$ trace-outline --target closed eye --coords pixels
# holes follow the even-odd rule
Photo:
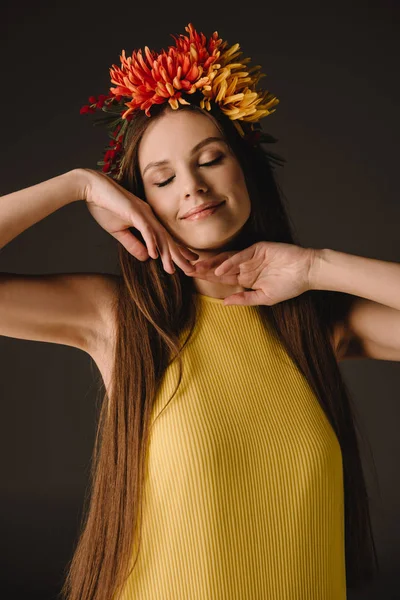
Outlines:
[[[223,159],[223,155],[220,155],[215,159],[206,163],[199,164],[200,167],[206,166],[204,167],[212,166],[218,163]],[[173,176],[167,180],[163,182],[158,183],[154,184],[158,187],[162,187],[168,184],[176,176]]]

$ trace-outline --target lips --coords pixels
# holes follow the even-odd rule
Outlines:
[[[205,203],[194,208],[187,212],[182,218],[184,219],[194,214],[201,212],[206,209],[209,208],[213,207],[218,206],[223,203],[223,201],[221,202],[213,202]]]

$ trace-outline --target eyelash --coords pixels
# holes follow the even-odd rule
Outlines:
[[[201,164],[198,166],[213,166],[213,165],[218,163],[223,159],[223,155],[220,155],[220,156],[213,160],[206,163]],[[154,184],[158,187],[163,187],[169,183],[171,180],[172,182],[173,177],[172,177],[167,180],[163,182]]]

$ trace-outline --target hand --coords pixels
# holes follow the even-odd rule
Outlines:
[[[175,270],[172,260],[186,273],[193,271],[193,265],[189,262],[197,259],[199,256],[186,247],[178,245],[157,218],[150,205],[118,184],[115,180],[100,172],[85,168],[86,173],[83,197],[86,201],[89,212],[103,229],[109,233],[123,245],[127,251],[139,260],[144,261],[151,257],[155,259],[158,257],[157,247],[160,251],[164,269],[172,274]],[[141,242],[128,230],[132,226],[140,231],[148,248]]]
[[[318,252],[312,248],[304,248],[293,244],[272,242],[258,242],[239,252],[223,252],[209,259],[199,261],[194,265],[196,270],[187,275],[211,281],[241,286],[252,289],[228,296],[224,301],[224,305],[272,305],[297,296],[310,289],[310,275],[311,269]]]

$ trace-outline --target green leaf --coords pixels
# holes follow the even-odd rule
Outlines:
[[[116,118],[111,116],[108,117],[98,118],[94,123],[95,126],[99,125],[103,125],[111,127],[118,124],[121,120],[120,118]]]

